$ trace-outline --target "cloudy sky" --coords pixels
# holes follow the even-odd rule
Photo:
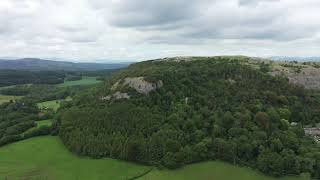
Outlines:
[[[243,55],[267,57],[272,56],[320,56],[320,0],[314,0],[0,0],[0,57],[29,57],[66,59],[80,61],[97,61],[107,59],[124,61],[129,60],[142,60],[168,56],[195,55],[201,56],[222,55]]]

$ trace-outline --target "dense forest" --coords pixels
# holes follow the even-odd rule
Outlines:
[[[56,84],[63,83],[64,81],[65,76],[65,72],[55,71],[34,71],[14,70],[0,70],[0,87],[3,86],[7,86],[21,84]]]
[[[107,77],[108,77],[113,73],[119,70],[117,69],[104,69],[106,70],[86,71],[62,71],[64,70],[58,71],[39,71],[17,70],[0,70],[0,87],[7,86],[15,85],[36,84],[42,84],[53,85],[62,83],[66,80],[67,81],[74,81],[79,80],[84,76],[93,76],[97,77],[102,80],[103,80]]]
[[[168,168],[178,168],[184,165],[201,161],[218,160],[251,167],[272,176],[295,175],[306,173],[315,178],[320,178],[320,146],[311,138],[304,134],[303,125],[320,123],[320,114],[319,109],[320,99],[316,92],[307,90],[302,87],[290,84],[287,78],[279,76],[272,76],[267,72],[271,69],[263,63],[257,66],[252,66],[247,63],[249,59],[229,57],[215,57],[213,58],[195,58],[189,61],[163,60],[150,61],[134,64],[118,73],[103,85],[77,94],[72,102],[68,102],[60,110],[55,124],[56,130],[66,146],[75,153],[82,155],[88,155],[95,158],[108,157]],[[122,86],[117,85],[126,82],[126,77],[142,77],[146,81],[160,86],[149,93],[140,93],[128,83]]]
[[[14,142],[20,140],[36,136],[42,135],[46,135],[50,133],[50,127],[46,126],[41,126],[40,128],[36,128],[29,131],[26,131],[36,126],[35,120],[36,121],[43,119],[52,118],[53,114],[49,112],[44,113],[40,114],[40,112],[36,104],[26,100],[20,101],[13,103],[13,102],[0,105],[0,146]]]
[[[0,89],[0,94],[6,95],[19,96],[23,96],[30,101],[34,102],[38,102],[54,100],[64,99],[69,96],[73,96],[76,92],[82,91],[81,90],[87,88],[85,87],[66,87],[64,88],[58,87],[54,85],[38,84],[33,84],[35,85],[17,85],[13,87],[8,88]]]
[[[82,76],[96,76],[100,79],[107,79],[115,70],[109,70],[78,72],[70,72],[54,71],[50,72],[32,71],[24,71],[18,70],[14,71],[4,70],[0,70],[0,82],[6,82],[2,85],[14,85],[3,88],[0,88],[0,95],[21,96],[21,100],[12,100],[6,103],[0,104],[0,146],[31,137],[42,135],[46,135],[51,133],[51,127],[45,125],[43,126],[37,127],[37,121],[52,119],[55,114],[54,110],[49,108],[40,108],[37,104],[41,102],[58,100],[59,101],[67,98],[71,99],[75,94],[91,87],[90,85],[62,86],[58,86],[50,83],[50,78],[48,76],[56,78],[62,78],[62,81],[74,81],[82,79]],[[63,106],[64,102],[58,103]],[[46,81],[45,78],[48,78],[49,81]],[[9,77],[6,80],[5,77]],[[25,84],[27,83],[33,83],[31,84]],[[15,74],[15,76],[11,75]]]

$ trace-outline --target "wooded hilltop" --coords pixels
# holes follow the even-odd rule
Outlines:
[[[76,95],[73,101],[66,103],[60,110],[55,124],[56,132],[70,150],[80,155],[86,155],[97,158],[108,157],[168,168],[178,168],[184,165],[201,161],[220,160],[240,165],[251,167],[269,175],[276,176],[308,174],[314,178],[320,178],[320,148],[313,138],[306,136],[303,129],[304,125],[315,126],[320,122],[320,95],[318,90],[310,89],[290,82],[288,78],[281,73],[273,73],[275,64],[246,57],[238,56],[221,56],[217,57],[204,57],[170,58],[154,60],[133,64],[117,73],[112,78],[101,85]]]

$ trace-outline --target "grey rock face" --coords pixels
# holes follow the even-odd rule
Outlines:
[[[113,94],[113,97],[116,99],[130,99],[130,96],[126,93],[122,93],[118,91],[117,92]]]
[[[305,134],[310,136],[314,138],[316,138],[314,139],[318,142],[320,142],[320,128],[304,128]]]
[[[152,91],[156,90],[157,88],[161,88],[163,85],[162,79],[154,83],[149,82],[144,79],[144,77],[129,77],[122,80],[124,81],[120,80],[113,84],[113,85],[111,88],[111,89],[114,93],[104,97],[99,98],[102,100],[107,101],[108,101],[112,99],[117,99],[115,100],[124,99],[130,99],[130,96],[125,92],[121,92],[121,88],[127,86],[128,86],[134,89],[139,93],[142,94],[147,95]]]
[[[320,87],[320,69],[308,66],[309,67],[303,67],[300,72],[296,72],[288,68],[274,68],[272,72],[269,74],[274,75],[280,75],[288,77],[289,81],[292,83],[297,84],[303,86],[308,89],[319,89]]]
[[[144,80],[144,77],[134,77],[132,78],[125,78],[124,81],[123,85],[127,85],[132,88],[133,88],[138,92],[142,94],[148,95],[151,91],[158,89],[156,88],[161,88],[163,86],[163,82],[160,80],[155,83],[152,83]]]
[[[106,97],[101,97],[101,100],[108,101],[112,99],[113,98],[118,100],[119,99],[130,99],[130,96],[126,93],[122,93],[118,91],[117,92],[111,95],[105,96]]]

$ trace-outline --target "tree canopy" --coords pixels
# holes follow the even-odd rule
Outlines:
[[[230,57],[216,57],[190,60],[191,61],[149,61],[135,64],[116,74],[102,86],[88,90],[78,95],[61,109],[56,122],[57,129],[65,145],[71,150],[81,155],[88,155],[96,158],[108,157],[170,168],[177,168],[190,163],[209,160],[221,160],[236,164],[249,166],[267,174],[275,176],[292,175],[298,175],[302,173],[308,173],[316,178],[320,178],[320,164],[319,147],[314,140],[304,134],[303,125],[309,124],[315,121],[319,123],[319,98],[309,91],[299,86],[289,83],[287,78],[279,76],[271,76],[264,65],[262,69],[246,64],[247,59],[241,59]],[[149,82],[163,81],[163,86],[154,90],[147,95],[139,93],[127,85],[116,90],[113,88],[117,82],[121,82],[127,77],[142,77]],[[130,99],[112,98],[107,99],[100,98],[112,94],[116,91],[129,94]],[[290,122],[297,122],[293,127]]]

